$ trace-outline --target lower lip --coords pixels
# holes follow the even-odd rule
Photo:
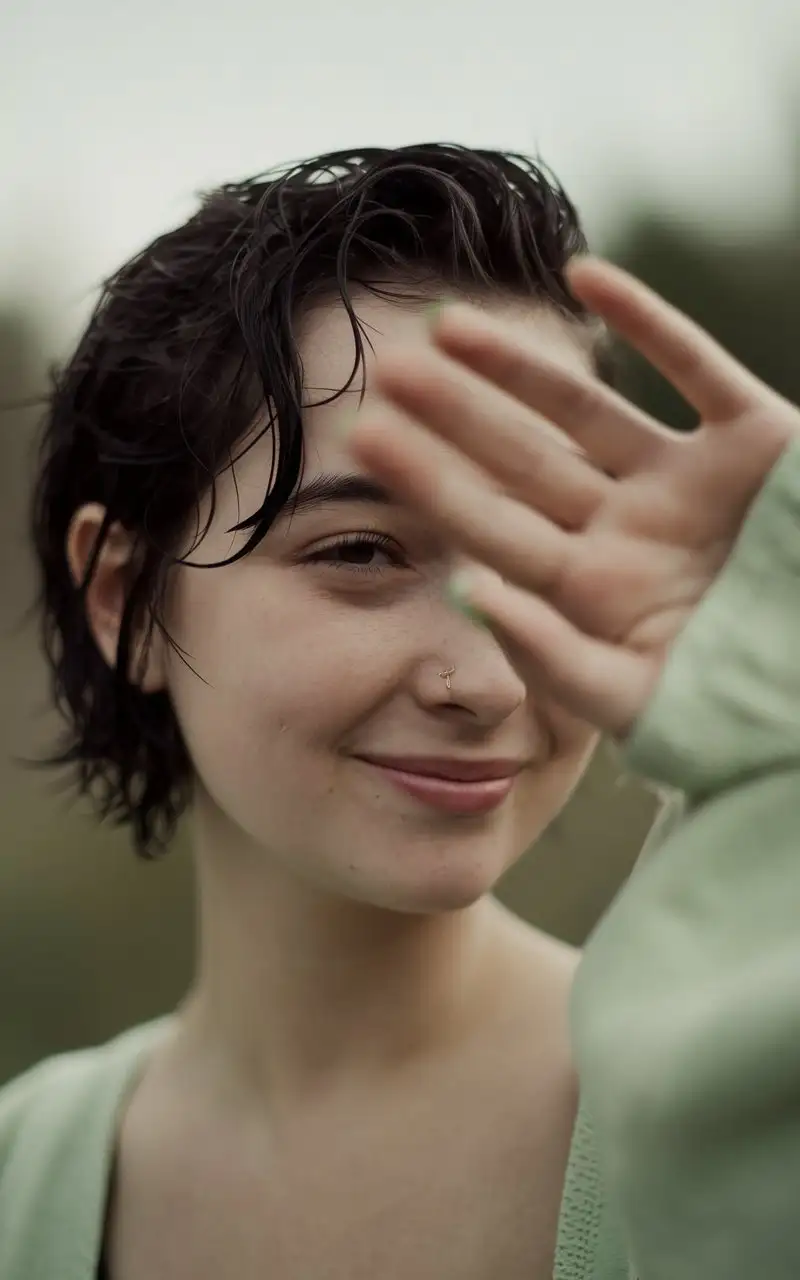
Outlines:
[[[472,782],[462,782],[408,772],[370,762],[371,766],[387,777],[399,789],[430,806],[445,812],[456,814],[481,814],[497,808],[511,792],[515,779],[510,777]]]

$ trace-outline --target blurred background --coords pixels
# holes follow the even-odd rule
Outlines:
[[[754,369],[793,399],[800,399],[800,92],[800,17],[795,0],[574,0],[564,9],[530,0],[404,0],[348,0],[347,7],[311,0],[284,7],[241,0],[139,0],[134,4],[81,0],[5,0],[0,19],[0,399],[0,532],[0,1082],[47,1052],[95,1041],[171,1007],[187,985],[192,947],[190,868],[182,843],[159,863],[137,863],[124,834],[100,828],[49,778],[18,763],[48,747],[55,732],[29,610],[36,589],[26,539],[26,508],[36,411],[17,407],[43,391],[48,367],[67,354],[90,310],[100,280],[157,233],[188,216],[198,189],[335,147],[448,140],[536,152],[555,170],[582,211],[593,246],[637,272],[706,325]],[[654,813],[653,801],[638,784],[622,778],[606,751],[567,812],[503,885],[503,895],[520,913],[575,943],[583,940],[631,868]],[[685,408],[651,371],[630,360],[624,373],[631,393],[677,426],[691,422]]]

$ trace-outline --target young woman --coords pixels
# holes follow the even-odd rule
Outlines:
[[[334,1278],[398,1280],[542,1280],[552,1274],[565,1173],[576,1134],[558,1267],[577,1277],[574,1247],[599,1221],[610,1248],[614,1230],[598,1189],[586,1197],[593,1157],[586,1125],[576,1125],[577,1096],[565,1015],[575,953],[523,924],[492,899],[493,886],[560,810],[587,764],[597,737],[593,727],[527,685],[497,642],[450,608],[443,587],[464,558],[439,531],[353,466],[337,426],[345,409],[369,409],[376,356],[426,335],[428,307],[445,292],[475,299],[492,315],[514,317],[536,346],[573,373],[594,373],[600,330],[566,288],[564,267],[585,245],[573,208],[558,186],[526,160],[441,145],[323,156],[287,173],[220,189],[185,226],[166,234],[115,275],[54,390],[44,435],[33,522],[42,574],[46,648],[69,732],[60,755],[104,814],[129,822],[140,853],[158,848],[189,799],[197,877],[198,949],[193,987],[175,1014],[102,1047],[47,1063],[10,1085],[0,1102],[0,1275],[5,1280],[155,1280]]]
[[[507,915],[490,896],[497,879],[557,813],[586,765],[599,730],[632,737],[655,774],[704,797],[757,772],[749,756],[733,776],[705,746],[722,729],[734,757],[744,739],[690,688],[701,767],[685,764],[686,687],[710,634],[730,675],[734,656],[754,668],[745,626],[720,629],[711,606],[758,564],[765,613],[778,637],[788,633],[775,602],[787,582],[785,558],[767,575],[762,556],[791,507],[791,464],[771,486],[730,557],[749,505],[794,429],[790,411],[637,289],[586,267],[569,290],[565,269],[583,245],[569,202],[536,168],[499,155],[429,147],[324,158],[272,182],[223,189],[190,223],[153,245],[113,280],[52,400],[36,503],[49,649],[72,735],[63,752],[106,811],[130,820],[140,850],[164,835],[191,796],[198,885],[197,979],[177,1014],[102,1047],[46,1063],[8,1087],[0,1099],[0,1275],[75,1280],[220,1276],[550,1277],[624,1280],[631,1254],[643,1277],[746,1274],[712,1267],[726,1201],[710,1094],[686,1085],[686,1063],[710,1000],[676,1011],[703,913],[679,874],[698,828],[733,804],[699,806],[680,838],[636,878],[590,949],[577,1001],[577,1056],[604,1144],[599,1165],[576,1096],[565,1015],[575,956]],[[598,386],[595,357],[602,336],[587,303],[657,356],[666,342],[677,386],[711,392],[709,419],[735,418],[727,451],[712,426],[689,444],[676,442]],[[474,558],[502,573],[470,588],[494,629],[477,628],[451,605],[446,586]],[[753,725],[775,678],[776,641],[742,705]],[[686,628],[653,701],[662,656],[723,565],[720,582]],[[424,307],[444,294],[471,298],[478,310],[453,309],[431,327]],[[686,1159],[688,1117],[704,1126],[699,1168]],[[697,1172],[714,1174],[711,1214],[698,1213]],[[717,926],[696,989],[704,994],[720,950]],[[762,1206],[737,1226],[764,1245]],[[758,767],[785,770],[789,756],[764,749]],[[652,930],[670,935],[654,958],[643,944]],[[342,433],[343,399],[359,424]]]

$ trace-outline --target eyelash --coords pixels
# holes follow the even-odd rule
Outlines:
[[[307,563],[325,564],[336,569],[363,574],[383,574],[385,566],[360,565],[324,558],[331,553],[342,550],[367,546],[384,552],[392,562],[391,568],[405,567],[406,562],[395,540],[385,534],[365,531],[357,534],[343,536],[312,553],[307,559]]]

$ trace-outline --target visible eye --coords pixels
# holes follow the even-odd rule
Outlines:
[[[407,561],[397,543],[387,535],[381,533],[365,532],[340,537],[326,546],[317,549],[306,558],[306,563],[323,564],[357,573],[380,574],[387,568],[407,568]]]

